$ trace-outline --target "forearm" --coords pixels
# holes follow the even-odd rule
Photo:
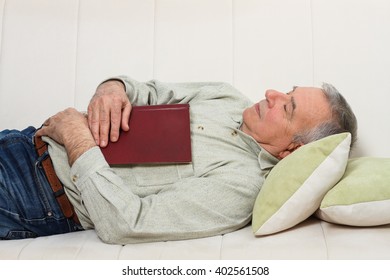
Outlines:
[[[188,103],[195,98],[204,98],[208,99],[213,97],[211,96],[198,96],[203,86],[218,85],[213,83],[169,83],[161,82],[157,80],[151,80],[147,82],[140,82],[128,76],[117,76],[112,79],[120,80],[125,86],[125,91],[132,105],[156,105],[167,104]]]

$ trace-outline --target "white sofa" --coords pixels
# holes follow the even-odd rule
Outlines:
[[[388,146],[390,138],[388,105],[390,101],[390,80],[388,76],[390,40],[390,2],[377,0],[364,1],[322,0],[212,0],[0,0],[0,27],[1,37],[0,62],[0,128],[23,128],[29,125],[39,126],[47,117],[69,106],[84,111],[99,81],[114,75],[125,74],[142,81],[154,78],[164,81],[223,81],[231,83],[255,101],[262,98],[267,87],[286,91],[295,85],[319,85],[324,81],[332,83],[343,93],[354,109],[359,121],[359,143],[351,156],[367,156],[390,157]],[[0,241],[0,259],[390,259],[390,226],[368,227],[351,227],[331,224],[312,217],[287,231],[264,237],[254,237],[250,226],[226,235],[193,240],[134,244],[124,246],[103,244],[93,230],[41,238],[12,241]]]

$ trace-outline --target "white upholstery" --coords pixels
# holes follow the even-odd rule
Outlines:
[[[265,89],[270,88],[286,91],[295,85],[319,85],[323,82],[333,83],[351,103],[359,120],[359,143],[352,156],[390,156],[388,145],[390,138],[388,105],[390,101],[390,55],[390,2],[385,0],[358,1],[338,0],[212,0],[14,0],[0,0],[0,128],[23,128],[29,125],[39,126],[47,117],[69,106],[84,111],[99,82],[108,77],[121,74],[129,75],[141,81],[157,78],[163,81],[225,81],[231,83],[255,101],[263,98]],[[123,246],[103,244],[92,231],[16,241],[0,241],[0,259],[390,259],[390,226],[366,228],[355,228],[334,225],[312,218],[285,232],[261,238],[254,238],[250,227],[222,236],[184,241],[149,243]]]

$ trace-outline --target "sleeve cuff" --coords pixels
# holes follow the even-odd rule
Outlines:
[[[71,168],[70,175],[71,175],[71,179],[80,191],[84,182],[90,178],[94,174],[99,170],[109,168],[109,166],[101,152],[99,147],[94,147],[89,150],[83,154],[76,160]]]

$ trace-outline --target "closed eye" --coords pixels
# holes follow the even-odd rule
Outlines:
[[[297,87],[298,86],[294,86],[292,90],[286,94],[291,96],[290,102],[289,103],[284,105],[284,110],[288,116],[289,119],[292,119],[293,117],[294,112],[296,108],[296,104],[294,96],[292,96],[292,94],[295,90]],[[289,107],[287,106],[291,106],[291,110]]]

